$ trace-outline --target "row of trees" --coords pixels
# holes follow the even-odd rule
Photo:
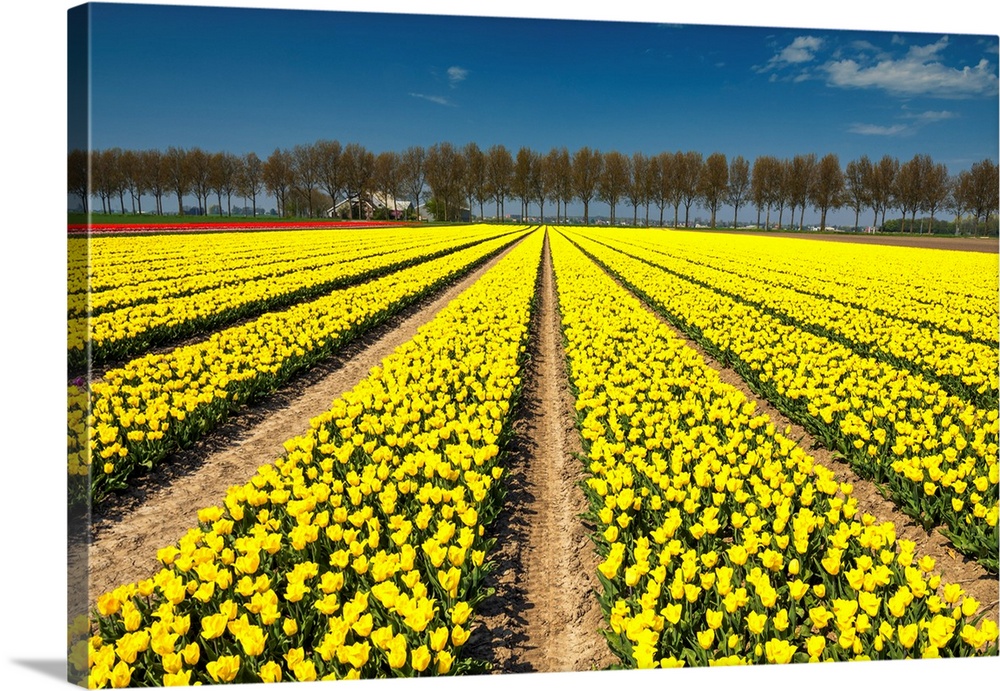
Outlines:
[[[842,167],[836,154],[805,154],[783,159],[765,154],[751,162],[717,152],[705,157],[696,151],[625,155],[617,151],[601,152],[585,146],[572,154],[565,148],[552,148],[546,155],[523,146],[515,154],[500,144],[483,151],[475,142],[459,148],[447,142],[375,154],[359,144],[323,139],[312,144],[276,150],[263,161],[253,152],[239,156],[226,152],[208,153],[198,148],[136,151],[113,148],[87,154],[77,150],[69,154],[69,191],[80,196],[86,210],[91,193],[100,199],[103,212],[130,204],[133,212],[142,213],[142,196],[153,196],[156,213],[163,213],[163,198],[176,197],[178,213],[183,213],[183,196],[192,194],[206,210],[211,196],[229,213],[233,195],[243,196],[255,210],[257,198],[265,191],[276,199],[279,214],[317,216],[344,199],[361,200],[409,198],[417,208],[423,199],[443,221],[458,218],[461,210],[478,208],[480,218],[485,218],[485,205],[494,205],[496,218],[504,218],[507,200],[520,201],[522,217],[533,204],[544,218],[546,203],[554,204],[558,221],[572,202],[582,203],[585,223],[589,222],[591,202],[607,203],[613,225],[621,205],[631,206],[632,224],[649,223],[651,206],[658,210],[658,224],[663,226],[667,210],[673,211],[673,225],[690,225],[692,205],[707,209],[715,228],[720,207],[731,206],[736,227],[741,207],[754,206],[759,227],[763,216],[766,227],[790,227],[803,228],[806,207],[818,210],[822,229],[831,210],[853,208],[856,228],[863,213],[872,212],[873,227],[884,226],[888,210],[899,210],[909,233],[914,231],[917,213],[930,215],[929,232],[935,215],[947,210],[985,224],[998,207],[997,165],[987,159],[952,177],[945,166],[920,153],[905,163],[887,155],[876,162],[863,155]],[[349,204],[347,213],[354,215],[355,204]]]

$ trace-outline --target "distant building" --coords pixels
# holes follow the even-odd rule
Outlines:
[[[376,216],[377,211],[385,210],[389,219],[398,220],[404,218],[413,208],[412,202],[395,198],[387,193],[375,193],[360,199],[358,195],[353,195],[326,210],[327,217],[334,217],[349,216],[354,219],[363,220],[370,220]]]

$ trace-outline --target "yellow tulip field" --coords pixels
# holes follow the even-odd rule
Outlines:
[[[265,405],[314,368],[381,333],[463,279],[456,296],[317,414],[286,430],[282,452],[189,507],[191,520],[181,538],[167,537],[147,556],[154,567],[128,573],[92,598],[70,629],[69,667],[83,687],[103,688],[469,674],[491,669],[466,642],[490,639],[488,603],[507,596],[497,574],[504,516],[518,512],[525,493],[513,491],[527,405],[549,409],[574,437],[576,464],[591,596],[604,621],[588,633],[621,668],[652,668],[998,655],[997,602],[968,584],[997,579],[998,539],[998,274],[995,254],[670,230],[476,224],[433,228],[243,232],[92,238],[87,262],[70,260],[68,308],[68,467],[71,510],[114,516],[141,508],[122,500],[194,448],[213,443],[223,425]],[[557,357],[565,403],[528,395],[540,349],[538,331],[548,318],[562,336]],[[544,551],[552,545],[525,543],[517,550]]]

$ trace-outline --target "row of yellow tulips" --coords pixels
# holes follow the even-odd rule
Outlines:
[[[839,243],[781,238],[726,236],[725,240],[692,232],[671,232],[645,236],[649,241],[670,246],[671,250],[719,269],[750,276],[775,284],[802,290],[806,284],[820,296],[859,307],[882,311],[889,316],[948,330],[987,343],[997,344],[1000,307],[997,303],[998,278],[995,259],[990,254],[897,247],[880,247],[867,244]],[[636,232],[625,230],[621,237],[636,237]]]
[[[299,236],[289,237],[289,245],[277,249],[269,242],[254,252],[235,252],[222,241],[207,258],[195,264],[178,266],[155,257],[134,257],[122,272],[130,275],[131,280],[114,288],[70,293],[68,297],[68,316],[72,318],[89,313],[91,317],[113,310],[139,304],[176,298],[230,285],[270,279],[287,274],[316,270],[337,263],[357,260],[419,246],[429,250],[438,245],[445,247],[454,242],[454,233],[439,230],[395,229],[391,231],[345,231],[337,235],[327,236],[324,244],[317,244],[312,238],[306,246],[291,241],[300,240]],[[482,225],[477,232],[473,229],[465,236],[471,239],[488,230]],[[139,276],[136,266],[149,269],[149,276]]]
[[[950,392],[981,407],[997,407],[1000,384],[1000,354],[995,343],[991,345],[973,341],[955,333],[888,316],[889,305],[878,305],[874,296],[870,305],[880,310],[851,306],[815,294],[820,278],[800,277],[798,285],[787,287],[772,283],[767,275],[761,275],[746,269],[739,271],[721,270],[685,257],[683,251],[666,244],[663,235],[654,242],[626,242],[608,234],[596,233],[588,236],[686,279],[701,284],[736,300],[746,302],[787,323],[842,343],[858,353],[886,361],[898,367],[919,373],[927,379],[938,382]]]
[[[502,497],[500,456],[518,394],[543,235],[537,232],[524,241],[331,408],[312,422],[312,432],[285,442],[286,454],[272,465],[262,466],[248,484],[231,488],[222,504],[199,511],[199,525],[177,543],[157,553],[164,568],[152,578],[120,587],[98,599],[93,634],[76,642],[70,661],[91,688],[450,674],[470,669],[458,653],[470,634],[473,609],[487,594],[480,583],[489,566],[485,527],[496,514]]]
[[[330,355],[352,338],[383,321],[436,288],[464,274],[519,237],[524,233],[493,239],[359,285],[338,290],[325,297],[279,312],[270,312],[250,322],[218,332],[204,340],[166,353],[147,355],[106,373],[103,379],[88,386],[69,386],[69,472],[77,501],[100,502],[109,491],[124,488],[139,467],[151,467],[177,449],[188,445],[218,424],[238,406],[268,394],[295,373]]]
[[[897,540],[893,526],[859,513],[850,485],[838,483],[832,472],[812,459],[711,368],[640,303],[562,236],[552,235],[551,244],[568,363],[589,478],[584,483],[602,560],[599,571],[609,644],[627,667],[745,664],[997,654],[997,622],[974,617],[981,604],[934,573],[934,560],[915,553],[913,542]]]
[[[929,525],[942,525],[956,547],[994,572],[997,567],[998,533],[998,410],[978,408],[942,390],[940,385],[876,359],[860,356],[842,345],[784,323],[750,305],[732,299],[576,234],[573,239],[677,326],[739,372],[751,386],[787,415],[818,435],[827,447],[841,452],[863,476],[885,485],[901,509]]]
[[[306,271],[225,286],[190,295],[139,304],[91,317],[68,319],[68,361],[70,372],[78,372],[89,364],[94,365],[144,352],[154,345],[186,337],[251,316],[313,298],[335,289],[377,277],[464,248],[488,238],[511,233],[510,227],[494,226],[489,232],[470,240],[463,233],[452,230],[450,243],[429,248],[417,244],[392,253],[347,261]]]
[[[68,238],[68,292],[98,292],[154,280],[210,272],[217,266],[217,254],[224,254],[238,264],[263,256],[288,259],[300,253],[312,254],[348,238],[360,239],[368,236],[369,230],[362,231],[338,229],[321,230],[203,233],[165,233],[145,236],[95,235]],[[395,234],[399,228],[372,229],[372,237],[381,233]]]

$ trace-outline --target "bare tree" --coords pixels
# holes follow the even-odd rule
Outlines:
[[[797,155],[792,158],[788,183],[792,202],[799,210],[800,214],[799,221],[799,231],[804,230],[804,211],[811,197],[817,169],[816,155],[811,153],[803,155]]]
[[[154,197],[155,207],[155,214],[163,215],[162,198],[169,188],[169,179],[163,155],[158,149],[148,149],[140,153],[141,164],[145,172],[149,192]]]
[[[689,151],[682,154],[678,151],[677,182],[679,198],[685,207],[685,228],[689,227],[690,207],[699,198],[698,182],[701,176],[701,170],[704,164],[701,152]]]
[[[704,202],[706,207],[710,212],[710,227],[716,227],[716,217],[717,211],[728,189],[728,165],[725,155],[716,151],[707,158],[698,179],[698,195]]]
[[[241,194],[250,199],[253,217],[256,217],[256,199],[263,189],[264,183],[264,164],[254,152],[249,152],[243,156],[239,170],[238,185]]]
[[[829,153],[822,158],[817,165],[814,183],[811,187],[809,198],[814,207],[820,211],[820,229],[824,230],[826,226],[826,218],[828,210],[840,208],[843,204],[844,196],[844,177],[837,155]]]
[[[750,191],[750,171],[749,164],[743,157],[738,155],[730,161],[729,168],[728,188],[726,202],[734,207],[734,229],[738,228],[738,212],[740,207],[746,200]]]
[[[114,197],[118,197],[121,215],[125,213],[124,194],[127,187],[124,173],[122,167],[122,150],[117,147],[99,151],[96,169],[95,178],[100,185],[99,189],[107,200],[107,211],[112,212],[111,204]]]
[[[141,196],[148,191],[147,177],[138,151],[126,149],[121,152],[118,163],[120,168],[122,188],[129,193],[133,215],[141,212]]]
[[[523,221],[528,216],[528,204],[534,197],[534,186],[532,176],[536,172],[535,159],[537,154],[528,147],[521,147],[515,156],[511,191],[514,197],[520,200],[522,204],[521,213]]]
[[[765,228],[770,229],[770,222],[769,222],[772,197],[770,190],[773,167],[777,164],[777,160],[774,156],[762,155],[756,158],[752,167],[750,197],[757,210],[757,218],[756,225],[760,228],[760,220],[762,212],[766,209]]]
[[[475,142],[470,142],[463,147],[462,154],[465,160],[465,172],[466,176],[465,185],[469,200],[470,214],[474,202],[478,202],[480,213],[478,219],[482,220],[484,216],[483,207],[486,199],[490,198],[488,182],[486,155]]]
[[[529,185],[531,192],[531,200],[539,203],[539,221],[544,224],[544,204],[550,195],[550,191],[549,184],[551,180],[548,172],[546,169],[546,158],[538,152],[532,152],[531,171]]]
[[[463,195],[462,186],[462,179],[464,175],[464,160],[451,143],[442,141],[431,146],[427,153],[426,168],[426,178],[436,207],[440,206],[443,210],[443,221],[451,220],[452,214],[461,204]]]
[[[877,164],[873,165],[871,177],[867,184],[869,201],[875,216],[874,227],[880,227],[884,227],[886,211],[894,202],[897,179],[900,168],[899,160],[889,155],[884,155]],[[882,219],[881,226],[878,222],[878,217],[881,212]]]
[[[562,204],[562,211],[564,223],[568,215],[568,205],[574,199],[572,167],[571,158],[567,148],[561,147],[557,152],[551,163],[554,167],[555,187],[556,187],[555,194],[557,198]]]
[[[997,164],[988,159],[976,163],[967,171],[960,173],[955,195],[961,205],[973,215],[974,221],[974,232],[979,233],[980,218],[984,229],[988,226],[990,214],[998,211],[998,168]]]
[[[392,219],[398,219],[399,212],[397,199],[401,192],[403,184],[402,175],[402,168],[400,160],[400,155],[395,152],[389,151],[380,153],[375,157],[374,172],[375,184],[382,193],[384,199],[391,195],[393,202],[393,208]]]
[[[637,226],[637,214],[639,206],[647,203],[650,196],[649,183],[649,159],[642,152],[635,152],[628,161],[628,178],[624,196],[633,205],[633,226]]]
[[[595,197],[603,166],[603,155],[598,151],[583,147],[573,154],[572,163],[572,187],[576,198],[580,199],[584,206],[585,224],[589,225],[589,203]]]
[[[216,192],[220,217],[223,213],[222,202],[222,196],[226,195],[226,215],[231,217],[231,195],[237,191],[239,159],[229,152],[218,152],[210,155],[210,177],[212,190]]]
[[[294,185],[301,193],[302,197],[306,203],[306,215],[312,218],[314,214],[313,203],[313,191],[317,189],[321,178],[318,153],[313,145],[304,144],[295,146],[292,151],[292,155],[294,179]]]
[[[358,143],[348,143],[342,151],[343,179],[349,203],[349,218],[354,220],[354,199],[358,205],[359,219],[364,212],[364,201],[371,203],[370,196],[372,192],[372,182],[374,171],[374,154]]]
[[[504,202],[511,194],[514,165],[513,157],[503,145],[494,145],[487,151],[487,184],[491,197],[495,200],[497,220],[504,219]]]
[[[950,192],[950,178],[946,165],[941,163],[930,165],[926,172],[922,191],[921,210],[930,214],[930,221],[929,232],[933,234],[935,213],[944,206]]]
[[[951,177],[949,181],[949,194],[945,202],[946,208],[954,213],[955,217],[954,223],[955,235],[962,234],[962,219],[964,215],[968,210],[967,201],[967,188],[969,181],[964,172]]]
[[[855,219],[854,228],[858,229],[861,210],[868,207],[870,203],[868,186],[866,182],[872,175],[872,164],[866,154],[857,159],[850,161],[845,168],[845,192],[848,205],[855,210]]]
[[[87,151],[82,149],[73,149],[68,155],[67,181],[68,185],[68,192],[80,197],[83,213],[89,213],[90,182],[89,163],[89,156]]]
[[[164,164],[169,188],[176,196],[178,208],[178,215],[184,215],[183,196],[191,190],[191,181],[186,161],[186,153],[183,149],[176,147],[169,147],[164,155]]]
[[[541,172],[545,179],[542,183],[546,196],[546,200],[555,202],[556,206],[556,222],[559,223],[560,217],[560,209],[562,197],[560,193],[560,150],[556,148],[552,148],[541,160]]]
[[[185,163],[188,168],[191,182],[191,190],[195,195],[202,213],[207,213],[208,205],[207,199],[211,190],[210,177],[210,155],[197,146],[187,151]]]
[[[119,186],[117,181],[118,171],[115,149],[96,150],[92,155],[92,187],[97,193],[102,203],[102,212],[107,213],[113,213],[112,201]]]
[[[630,170],[629,159],[623,154],[617,151],[604,153],[603,158],[604,165],[597,187],[598,198],[609,205],[610,211],[610,222],[613,226],[616,222],[615,210],[618,203],[627,192],[630,182]]]
[[[778,164],[774,171],[773,183],[771,187],[771,205],[778,211],[778,230],[782,230],[785,208],[790,202],[791,197],[792,167],[792,161],[786,158],[778,159]],[[795,215],[793,206],[792,227],[795,228]]]
[[[900,227],[901,232],[913,232],[916,212],[920,204],[921,193],[920,189],[921,166],[918,155],[911,159],[901,164],[896,183],[895,194],[895,206],[900,209],[902,216]],[[912,215],[909,224],[905,223],[908,212]]]
[[[670,152],[661,152],[650,158],[650,170],[651,198],[653,202],[659,209],[659,228],[664,226],[664,210],[670,202],[672,194],[673,156]]]
[[[219,208],[219,215],[223,216],[222,198],[224,184],[223,159],[223,152],[216,152],[209,155],[209,185],[211,190],[217,194],[217,204]]]
[[[417,220],[420,221],[420,206],[424,189],[426,172],[425,168],[426,152],[422,146],[413,146],[406,149],[401,155],[401,160],[402,188],[411,196]]]
[[[338,140],[319,140],[313,145],[316,157],[318,185],[330,196],[332,208],[336,209],[339,194],[343,188],[343,179],[341,162],[342,146]]]
[[[275,196],[277,203],[279,216],[287,216],[286,201],[290,189],[294,183],[293,164],[291,154],[286,150],[276,148],[263,164],[262,169],[262,180],[268,192]]]

